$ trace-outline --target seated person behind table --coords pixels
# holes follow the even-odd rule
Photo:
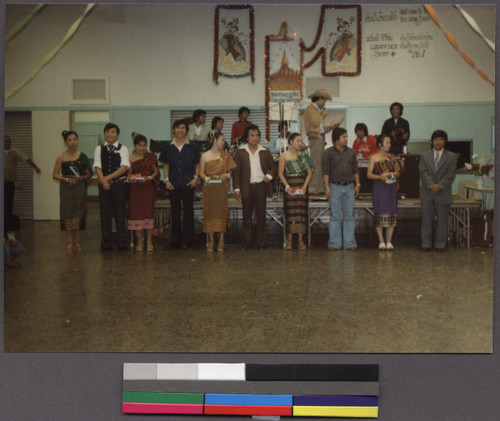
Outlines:
[[[194,140],[203,141],[208,139],[208,135],[210,131],[210,127],[206,123],[206,111],[204,110],[198,109],[193,112],[192,119],[193,117],[193,123],[189,125],[188,134],[188,140]]]
[[[278,155],[286,150],[287,146],[287,137],[289,134],[286,122],[283,121],[278,124],[279,135],[272,138],[270,142],[265,139],[261,140],[260,145],[264,147],[268,148],[273,155]]]
[[[375,136],[368,134],[368,129],[365,123],[357,123],[354,130],[357,137],[354,142],[352,148],[358,158],[364,158],[366,159],[378,152],[379,150],[376,145],[376,140]]]

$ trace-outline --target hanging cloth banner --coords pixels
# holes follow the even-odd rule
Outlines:
[[[36,14],[44,5],[45,4],[38,4],[33,11],[14,26],[14,27],[9,33],[6,38],[7,43],[19,32],[27,25]]]
[[[295,105],[299,103],[302,97],[302,78],[303,74],[302,70],[299,41],[294,34],[288,36],[288,26],[286,21],[282,20],[279,33],[265,36],[265,67],[266,87],[265,96],[266,118],[266,139],[270,139],[270,135],[269,120],[277,121],[276,118],[271,118],[270,115],[274,109],[278,109],[278,115],[281,115],[280,121],[291,121],[296,119],[290,116],[285,118],[283,111],[286,109],[294,114]]]
[[[337,6],[327,5],[322,5],[320,17],[315,40],[311,46],[306,46],[303,40],[300,41],[301,57],[302,65],[303,69],[307,69],[321,57],[321,63],[322,75],[326,77],[349,76],[358,76],[361,72],[361,6],[357,5],[341,5]],[[312,52],[319,46],[313,58],[304,64],[304,53]]]
[[[489,79],[487,75],[482,71],[478,69],[472,59],[461,50],[456,40],[451,33],[444,28],[441,23],[437,15],[432,6],[428,5],[424,5],[427,11],[432,18],[441,29],[449,41],[460,53],[467,63],[477,71],[479,75],[493,86],[495,86],[495,83]]]
[[[492,50],[494,53],[495,51],[495,44],[484,35],[476,21],[459,5],[458,4],[454,6],[461,12],[461,13],[466,20],[474,31],[479,35]]]
[[[67,32],[63,39],[56,48],[51,51],[42,61],[40,65],[31,72],[28,76],[21,84],[17,86],[6,95],[6,99],[10,98],[16,94],[38,74],[42,68],[48,64],[57,54],[72,36],[75,34],[81,23],[88,13],[94,8],[95,4],[88,4],[85,11],[83,15],[74,22]]]

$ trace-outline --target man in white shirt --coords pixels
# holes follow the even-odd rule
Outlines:
[[[442,130],[437,130],[432,133],[431,140],[432,149],[423,152],[420,157],[419,170],[422,185],[420,197],[421,205],[421,219],[422,251],[427,252],[432,250],[432,230],[434,218],[437,215],[437,224],[435,240],[435,248],[436,252],[443,252],[446,245],[448,213],[452,198],[451,187],[456,175],[456,166],[457,162],[455,154],[445,149],[448,139],[447,133]]]
[[[99,187],[99,198],[101,225],[101,251],[107,251],[112,249],[112,219],[114,215],[116,225],[116,238],[119,250],[127,250],[126,205],[126,192],[124,182],[126,178],[126,173],[130,165],[129,160],[129,152],[127,147],[118,143],[118,139],[120,131],[117,125],[111,123],[107,123],[104,129],[104,135],[107,142],[103,145],[97,146],[94,156],[94,165],[95,171],[98,177]]]
[[[206,111],[204,110],[198,109],[193,112],[192,119],[193,117],[193,123],[189,125],[188,134],[187,136],[189,140],[204,141],[208,139],[208,135],[210,131],[210,127],[206,124]]]
[[[246,127],[243,137],[247,143],[241,148],[237,149],[234,157],[237,166],[233,173],[233,179],[234,195],[237,200],[242,200],[243,220],[242,247],[245,249],[250,247],[252,243],[252,216],[255,209],[256,240],[257,246],[261,249],[265,249],[267,240],[266,221],[266,196],[271,196],[272,192],[272,185],[271,181],[275,175],[276,167],[273,157],[268,149],[260,145],[260,131],[258,126],[252,124]]]

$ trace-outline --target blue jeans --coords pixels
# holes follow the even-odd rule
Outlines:
[[[328,247],[342,248],[347,249],[351,247],[357,247],[354,233],[355,229],[354,210],[354,186],[351,184],[345,186],[330,183],[331,196],[329,200],[330,211],[329,232],[329,236]],[[342,240],[341,213],[343,214],[343,242]]]

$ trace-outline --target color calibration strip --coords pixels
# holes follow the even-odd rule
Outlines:
[[[141,364],[125,363],[124,368],[123,395],[123,413],[148,414],[238,415],[298,416],[371,418],[378,418],[378,394],[379,388],[378,365],[302,364],[212,364],[208,363],[180,364]]]

